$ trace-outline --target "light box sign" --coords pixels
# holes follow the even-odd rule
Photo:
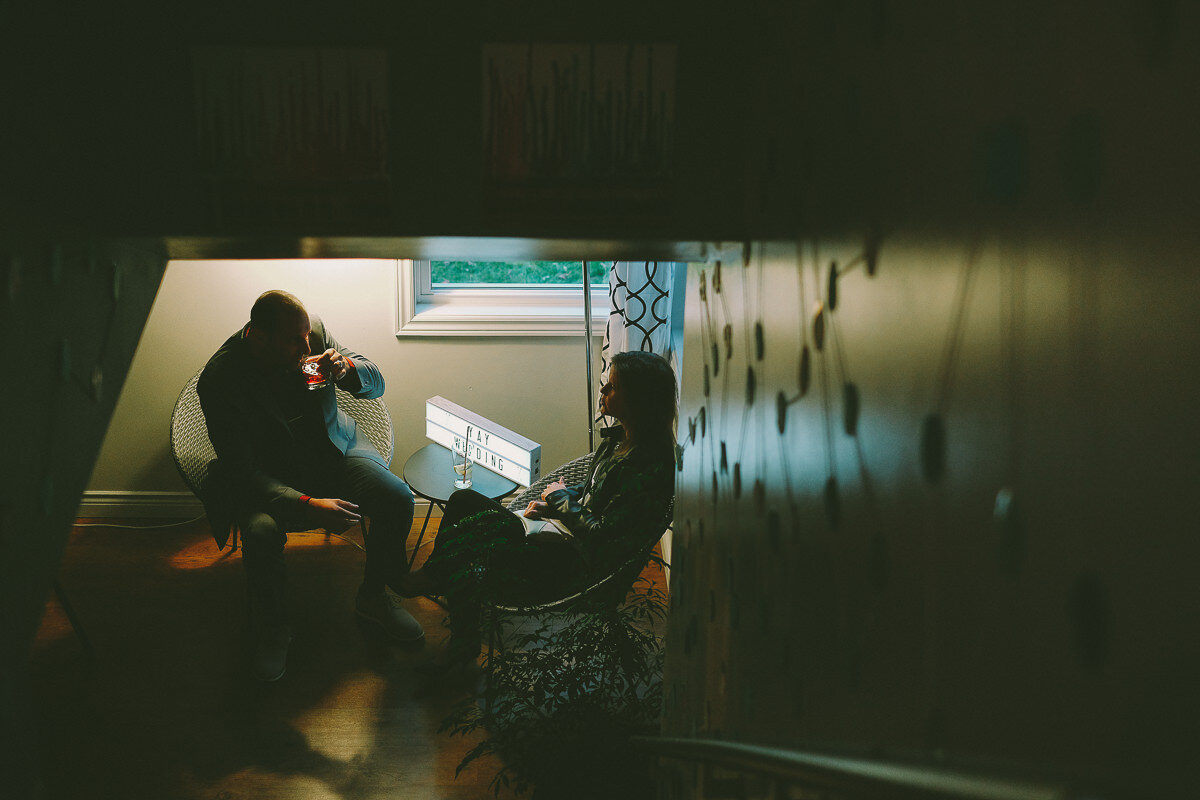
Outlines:
[[[540,445],[508,429],[482,417],[440,396],[426,400],[426,437],[450,449],[461,449],[470,429],[471,456],[476,466],[487,469],[524,486],[529,486],[540,477]]]

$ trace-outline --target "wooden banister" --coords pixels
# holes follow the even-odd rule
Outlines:
[[[633,738],[636,745],[659,757],[717,766],[765,778],[773,782],[831,791],[835,796],[863,800],[1007,800],[1069,800],[1077,795],[1064,785],[994,777],[931,766],[916,766],[869,759],[851,758],[717,740],[641,736]]]

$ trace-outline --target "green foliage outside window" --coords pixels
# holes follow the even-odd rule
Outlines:
[[[431,261],[430,270],[432,284],[530,284],[579,286],[582,276],[581,262],[529,261],[514,262],[496,261]],[[607,284],[608,274],[613,262],[591,261],[589,265],[589,277],[592,284]]]

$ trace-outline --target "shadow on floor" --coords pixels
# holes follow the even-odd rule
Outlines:
[[[292,536],[287,550],[294,636],[287,676],[275,684],[260,684],[246,677],[244,667],[244,579],[238,557],[219,557],[202,521],[190,526],[155,530],[75,529],[60,576],[96,649],[92,657],[82,650],[61,610],[51,602],[35,645],[31,667],[46,799],[271,798],[475,798],[488,796],[495,762],[476,764],[455,779],[454,768],[475,741],[436,733],[443,716],[465,696],[460,688],[431,685],[412,668],[429,658],[444,636],[442,609],[425,599],[404,602],[428,632],[425,646],[406,649],[390,645],[351,612],[362,569],[362,552],[347,544],[317,535]]]

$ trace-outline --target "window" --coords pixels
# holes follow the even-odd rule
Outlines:
[[[492,261],[402,260],[397,262],[399,335],[582,335],[584,322],[582,279],[583,261]],[[608,311],[608,273],[613,261],[588,262],[592,301],[592,331],[594,335],[603,333]]]

